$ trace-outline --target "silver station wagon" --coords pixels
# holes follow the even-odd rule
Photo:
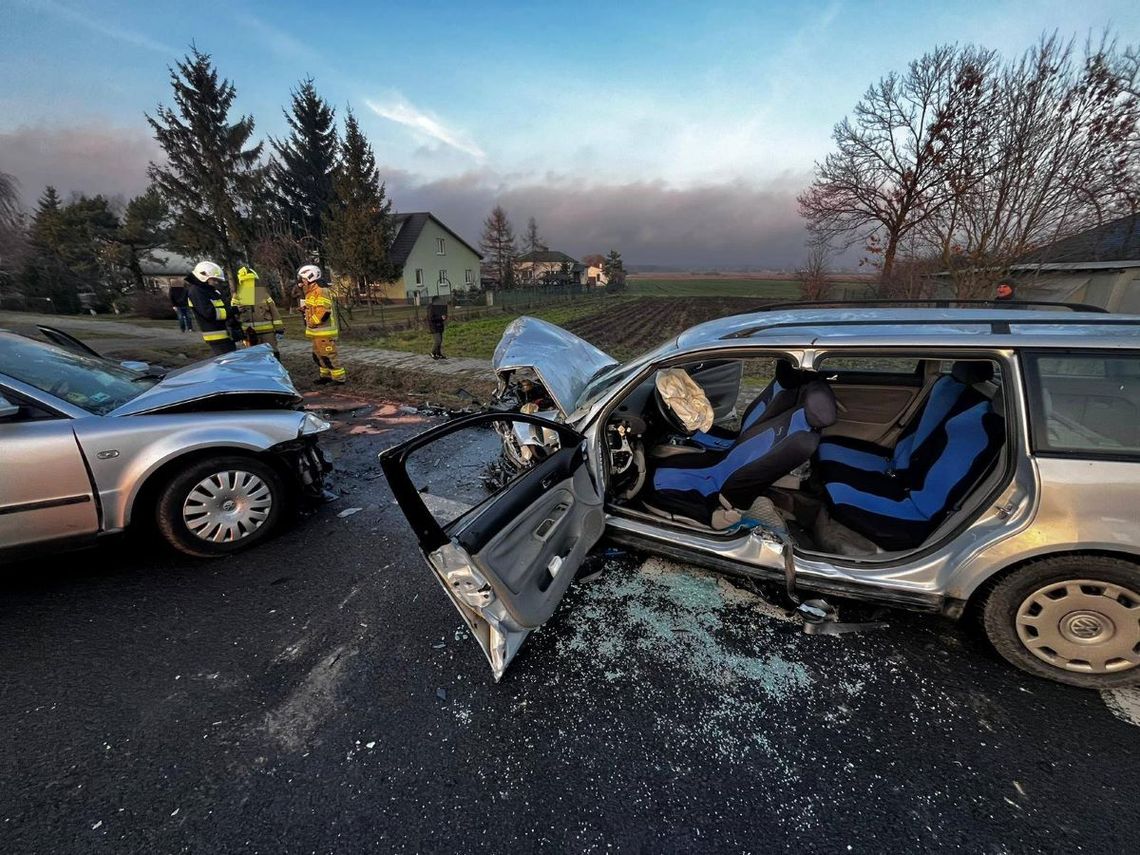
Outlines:
[[[1140,682],[1140,317],[1058,308],[780,308],[729,317],[694,327],[650,353],[623,364],[569,333],[535,318],[520,318],[508,328],[495,354],[500,409],[450,421],[380,455],[385,472],[436,577],[482,647],[498,680],[530,631],[548,621],[589,551],[601,539],[785,587],[792,601],[823,630],[835,614],[822,597],[854,599],[950,616],[976,615],[999,654],[1031,674],[1082,687],[1122,687]],[[506,485],[476,467],[465,449],[479,445],[508,461]]]

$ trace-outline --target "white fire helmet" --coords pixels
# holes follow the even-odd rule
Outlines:
[[[299,280],[309,283],[315,283],[320,280],[322,273],[319,266],[310,264],[300,267],[297,274]]]
[[[199,281],[204,283],[211,279],[217,279],[225,282],[225,273],[220,266],[210,261],[200,261],[193,270],[193,276]]]

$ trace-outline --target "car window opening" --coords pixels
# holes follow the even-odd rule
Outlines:
[[[974,515],[1005,469],[1000,464],[1007,443],[1006,410],[999,363],[993,359],[892,356],[834,355],[821,359],[816,370],[802,370],[785,358],[707,359],[657,371],[626,395],[611,412],[606,428],[611,512],[734,538],[775,517],[783,520],[797,550],[853,558],[884,558],[925,548]]]

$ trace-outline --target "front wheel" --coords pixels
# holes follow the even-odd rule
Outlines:
[[[1101,689],[1140,685],[1140,567],[1127,561],[1105,556],[1069,556],[1037,561],[1020,568],[996,583],[982,606],[982,621],[987,635],[997,651],[1012,664],[1032,674],[1079,687]]]
[[[219,557],[253,546],[269,534],[280,517],[285,499],[282,481],[271,467],[251,457],[227,456],[201,460],[176,474],[161,492],[156,510],[156,526],[169,544],[181,552],[198,557]]]

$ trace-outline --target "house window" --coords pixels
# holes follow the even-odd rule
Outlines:
[[[423,284],[423,269],[415,269],[415,283],[418,287]]]
[[[474,271],[471,269],[465,269],[465,283],[469,285],[474,284]]]
[[[437,238],[436,241],[437,248],[436,251],[438,255],[445,255],[445,238]]]
[[[442,285],[447,279],[447,274],[446,270],[442,269],[439,271],[439,275],[438,282]]]

